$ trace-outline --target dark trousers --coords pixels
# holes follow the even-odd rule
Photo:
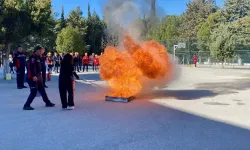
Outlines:
[[[48,65],[48,72],[51,73],[52,71],[53,65]]]
[[[13,65],[10,65],[10,72],[8,73],[13,73],[14,74],[15,73],[13,69]]]
[[[19,70],[18,68],[16,72],[17,78],[16,76],[17,83],[17,87],[23,87],[24,85],[25,70],[24,68],[19,68]]]
[[[46,66],[42,71],[43,86],[44,85],[45,87],[46,77]]]
[[[79,72],[79,65],[78,64],[74,64],[74,70]]]
[[[82,71],[82,65],[79,65],[79,71]]]
[[[85,67],[87,72],[88,72],[88,64],[83,64],[83,73],[85,71]]]
[[[73,88],[74,80],[70,77],[67,78],[59,77],[59,90],[62,106],[62,108],[67,108],[67,106],[74,106],[74,90]]]
[[[95,70],[95,66],[93,62],[92,67],[94,72]]]
[[[57,63],[56,63],[53,71],[55,72],[55,70],[58,74],[59,72],[59,66],[61,66]]]
[[[43,101],[47,104],[51,102],[49,100],[47,94],[43,85],[41,81],[34,82],[32,79],[27,79],[28,85],[29,83],[30,90],[30,94],[24,106],[28,107],[29,106],[30,106],[37,94],[37,91],[39,91],[43,99]]]
[[[98,65],[94,65],[94,70],[97,71],[99,70],[99,66]]]

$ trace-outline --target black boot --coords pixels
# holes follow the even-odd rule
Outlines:
[[[24,105],[23,110],[33,110],[35,109],[30,106],[25,106]]]
[[[50,102],[46,104],[45,107],[54,107],[56,105]]]

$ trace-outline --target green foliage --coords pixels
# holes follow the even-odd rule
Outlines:
[[[59,52],[75,52],[84,53],[86,49],[86,45],[83,43],[81,34],[80,33],[78,27],[74,28],[70,25],[65,28],[57,35],[56,44],[56,50]]]
[[[73,28],[77,27],[80,31],[80,33],[82,34],[83,40],[87,31],[88,25],[87,27],[87,22],[86,17],[85,19],[82,15],[83,13],[81,9],[79,8],[81,7],[77,7],[75,10],[71,11],[67,19],[67,25],[71,25]]]
[[[66,24],[64,16],[64,7],[63,5],[62,9],[60,21],[60,29],[62,29],[66,27]]]
[[[163,18],[163,19],[159,24],[159,28],[157,28],[155,29],[152,37],[156,40],[164,41],[172,39],[176,39],[180,36],[180,32],[179,30],[182,22],[182,18],[180,16],[168,15],[167,16]]]
[[[221,14],[219,13],[221,12],[217,12],[212,14],[211,14],[206,21],[206,22],[203,23],[197,34],[198,40],[198,41],[197,45],[199,50],[202,51],[209,51],[209,46],[211,41],[210,40],[211,33],[213,30],[213,29],[218,27],[218,22]]]
[[[25,3],[23,1],[19,0],[5,0],[3,4],[2,14],[3,16],[1,23],[1,40],[6,46],[11,43],[20,41],[23,37],[30,34],[32,21],[30,16],[26,9]]]
[[[211,36],[211,41],[212,41],[210,45],[211,54],[217,58],[220,62],[224,62],[226,59],[230,59],[234,57],[235,53],[235,50],[236,42],[233,36],[233,29],[231,24],[227,23],[225,24],[223,23],[219,25],[219,27],[214,30]]]
[[[224,17],[225,17],[225,21],[230,21],[230,22],[246,16],[249,15],[250,7],[250,1],[248,0],[226,0],[224,6],[225,4],[225,8],[222,12]]]
[[[90,15],[87,20],[87,25],[88,27],[86,36],[89,37],[86,40],[87,45],[90,45],[90,48],[89,53],[100,53],[102,50],[102,40],[104,36],[105,23],[101,20],[97,13],[94,10],[93,14]]]
[[[217,8],[217,7],[214,0],[192,0],[194,1],[190,1],[187,5],[187,10],[184,15],[185,15],[184,19],[184,23],[182,27],[182,33],[184,37],[196,37],[198,31],[201,26],[206,20],[210,14],[216,12]]]

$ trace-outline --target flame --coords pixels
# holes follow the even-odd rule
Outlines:
[[[140,43],[136,43],[131,37],[127,35],[123,41],[123,45],[125,49],[123,52],[115,47],[110,46],[105,48],[105,52],[100,58],[100,75],[102,79],[107,81],[112,91],[107,95],[118,97],[128,97],[133,96],[141,92],[143,88],[144,83],[143,76],[150,80],[156,80],[165,79],[170,77],[172,73],[172,69],[169,57],[167,53],[167,49],[162,45],[155,41],[148,41]]]

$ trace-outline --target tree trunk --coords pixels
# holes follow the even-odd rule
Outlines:
[[[240,66],[244,65],[242,63],[242,60],[240,56],[238,54],[238,65]]]
[[[9,71],[10,67],[9,69],[9,61],[8,57],[10,53],[10,49],[11,45],[10,43],[6,42],[4,48],[4,53],[5,53],[4,57],[3,61],[4,59],[3,65],[4,69],[3,67],[3,75],[4,79],[6,79],[6,75]]]
[[[223,59],[222,63],[222,67],[224,70],[224,65],[225,61]]]

